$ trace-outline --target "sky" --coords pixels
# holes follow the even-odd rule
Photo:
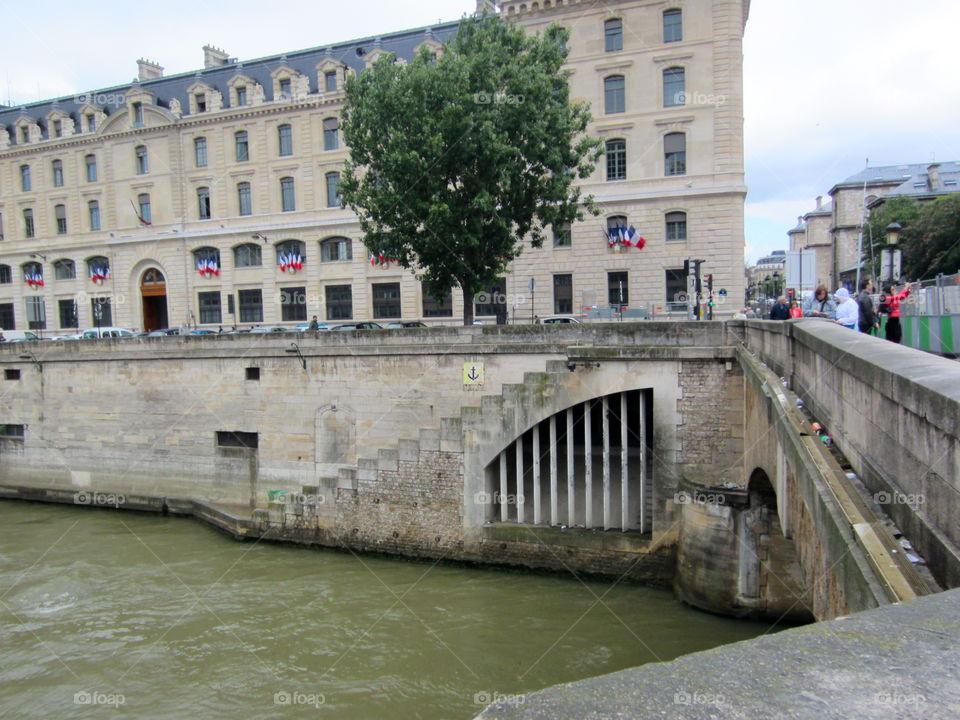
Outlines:
[[[960,25],[959,0],[803,0],[753,0],[744,40],[745,166],[749,191],[745,211],[747,262],[787,246],[786,233],[834,184],[870,165],[960,160],[960,91],[957,86],[956,30]],[[103,0],[94,6],[55,0],[32,0],[29,13],[5,21],[0,29],[0,104],[21,104],[128,83],[136,74],[136,60],[141,57],[161,63],[167,76],[202,68],[202,45],[212,44],[243,60],[458,19],[476,8],[475,0],[419,0],[413,4],[390,0],[287,0],[279,6],[245,0],[169,1],[159,5]]]

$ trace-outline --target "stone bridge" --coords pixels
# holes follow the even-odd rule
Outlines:
[[[242,538],[265,538],[419,557],[567,570],[673,585],[680,598],[705,609],[745,616],[832,617],[960,585],[957,436],[960,365],[816,321],[730,323],[652,322],[572,326],[488,326],[343,333],[209,336],[82,342],[44,342],[0,345],[5,380],[0,408],[0,496],[196,515]],[[815,420],[834,436],[827,448],[813,430]]]

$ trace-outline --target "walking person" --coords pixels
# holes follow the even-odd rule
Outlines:
[[[910,295],[911,289],[911,285],[907,285],[900,292],[894,292],[892,285],[888,285],[883,288],[884,295],[881,299],[879,308],[881,312],[887,311],[887,317],[885,337],[892,342],[899,344],[902,338],[902,329],[900,319],[900,303]]]
[[[786,298],[781,296],[778,299],[776,304],[771,309],[769,319],[774,320],[786,320],[790,319],[790,313]]]
[[[860,291],[857,300],[859,307],[859,312],[858,327],[860,332],[869,334],[874,330],[879,328],[879,323],[875,312],[871,295],[874,289],[872,280],[868,279],[861,282],[860,287]]]
[[[836,317],[835,322],[852,330],[856,330],[859,317],[859,304],[850,296],[849,292],[846,288],[842,287],[836,291],[835,296],[837,303]]]
[[[817,287],[813,295],[804,300],[802,308],[804,317],[821,318],[832,320],[836,320],[837,305],[830,296],[827,287],[821,283]]]
[[[313,315],[308,327],[308,331],[314,333],[318,333],[319,329],[318,319],[316,315]]]

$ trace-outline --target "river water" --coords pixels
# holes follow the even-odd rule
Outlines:
[[[469,719],[499,695],[520,703],[524,692],[753,637],[768,631],[768,625],[719,618],[681,606],[667,590],[548,575],[415,562],[274,544],[235,541],[195,520],[0,500],[0,718],[81,718],[109,716],[140,718],[327,718],[367,720],[382,718]]]

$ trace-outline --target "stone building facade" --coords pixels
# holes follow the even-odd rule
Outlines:
[[[348,154],[338,127],[345,80],[390,51],[407,60],[424,44],[438,48],[457,32],[456,22],[334,45],[241,62],[216,47],[204,47],[204,69],[166,78],[156,61],[138,60],[139,79],[131,84],[0,111],[0,326],[57,335],[98,324],[150,329],[188,324],[208,328],[306,322],[313,314],[326,321],[421,319],[455,323],[462,310],[457,292],[441,305],[430,299],[411,272],[369,256],[354,215],[339,205],[338,182]],[[589,101],[594,118],[589,132],[605,141],[606,154],[582,189],[596,198],[603,213],[558,233],[545,248],[524,253],[498,287],[510,320],[527,321],[535,314],[580,313],[586,306],[639,305],[656,312],[679,311],[685,287],[683,260],[697,256],[730,298],[741,297],[743,242],[742,38],[749,0],[625,0],[603,4],[558,1],[495,3],[501,16],[536,33],[555,21],[571,29],[569,68],[574,99]],[[618,221],[634,226],[648,242],[643,250],[609,248],[603,228]],[[489,304],[476,310],[491,323],[497,309]]]

